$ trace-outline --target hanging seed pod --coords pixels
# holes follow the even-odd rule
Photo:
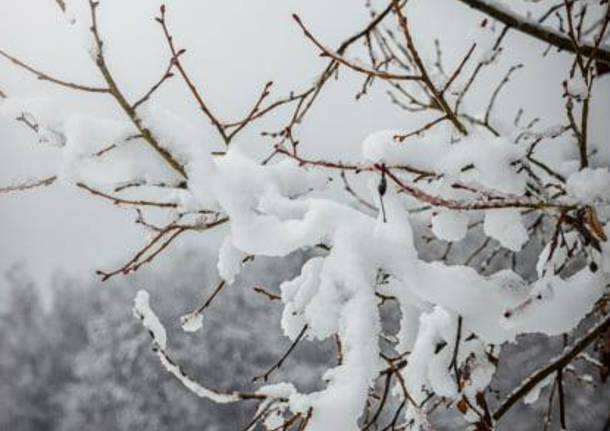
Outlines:
[[[385,169],[381,171],[383,172],[382,173],[380,181],[378,185],[378,193],[382,198],[385,194],[387,190],[387,181],[385,173]]]

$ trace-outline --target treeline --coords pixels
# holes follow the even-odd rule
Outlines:
[[[35,285],[25,266],[15,266],[5,274],[0,309],[0,429],[13,431],[48,430],[76,431],[87,430],[181,430],[231,431],[244,429],[254,414],[256,404],[216,405],[195,397],[163,369],[151,349],[150,337],[132,315],[132,301],[138,288],[146,288],[151,294],[152,304],[168,328],[170,353],[195,378],[215,388],[255,390],[252,379],[268,370],[291,345],[279,330],[281,303],[255,291],[254,287],[263,287],[266,292],[279,294],[279,283],[294,276],[304,256],[293,256],[288,259],[258,259],[247,267],[238,281],[224,290],[205,313],[202,328],[198,333],[185,333],[180,327],[180,316],[198,307],[215,288],[217,281],[213,263],[191,251],[175,260],[170,269],[119,279],[103,285],[96,281],[84,282],[58,275],[46,286]],[[562,340],[536,336],[519,339],[519,344],[507,347],[491,390],[504,394],[551,355],[561,352]],[[602,431],[610,403],[610,387],[600,383],[596,375],[589,381],[578,381],[568,372],[566,376],[566,401],[574,419],[569,429]],[[322,370],[336,361],[334,343],[319,344],[302,341],[281,368],[270,376],[270,382],[295,380],[301,390],[308,391],[323,387]],[[548,406],[548,387],[533,406],[519,405],[510,415],[504,426],[511,430],[541,430],[544,426],[541,421]],[[453,429],[460,418],[448,411],[438,411],[435,417],[438,430]],[[388,321],[395,321],[397,311],[387,304]],[[386,330],[390,333],[396,329],[391,323]]]
[[[15,266],[5,274],[4,302],[0,317],[0,429],[13,431],[44,430],[80,431],[85,430],[240,430],[251,420],[256,405],[218,406],[197,398],[182,386],[162,368],[151,349],[150,337],[132,315],[132,301],[137,289],[144,287],[151,292],[153,303],[169,330],[171,354],[195,377],[213,386],[221,388],[254,388],[251,378],[266,371],[291,344],[279,331],[281,305],[252,290],[262,284],[270,291],[278,292],[278,282],[293,275],[289,273],[299,259],[294,256],[290,265],[260,258],[239,282],[227,288],[205,314],[203,329],[192,335],[180,329],[179,317],[197,307],[214,288],[216,280],[209,272],[214,262],[204,262],[195,253],[187,253],[175,262],[174,267],[164,273],[141,274],[104,285],[94,281],[83,283],[58,275],[49,286],[36,286],[24,266]],[[315,363],[325,359],[325,353],[314,350],[312,344],[305,343],[272,378],[296,378],[307,389],[320,380]]]

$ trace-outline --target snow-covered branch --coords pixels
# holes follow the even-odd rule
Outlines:
[[[530,18],[521,16],[513,12],[504,5],[501,5],[499,1],[485,0],[457,0],[477,10],[502,23],[508,27],[524,33],[545,43],[547,43],[559,49],[582,55],[610,65],[610,49],[606,46],[601,45],[602,38],[594,43],[584,43],[576,45],[570,37],[546,26],[533,22]],[[607,10],[605,20],[608,21],[608,7]]]
[[[451,65],[445,63],[442,43],[435,41],[433,54],[427,53],[410,17],[411,2],[393,0],[380,13],[370,8],[371,22],[332,50],[295,14],[296,29],[329,60],[311,86],[272,100],[272,82],[256,87],[257,98],[234,120],[223,119],[186,67],[186,51],[177,45],[170,31],[165,5],[156,19],[169,53],[158,76],[133,101],[111,69],[97,12],[104,2],[88,0],[88,16],[77,18],[86,24],[94,63],[104,84],[98,87],[56,78],[0,49],[0,55],[25,72],[61,88],[109,96],[123,116],[123,121],[64,113],[48,100],[3,97],[0,112],[21,122],[49,142],[56,142],[64,161],[56,177],[0,189],[0,193],[34,188],[57,180],[84,190],[88,196],[136,211],[136,222],[152,234],[140,249],[114,270],[97,272],[104,281],[150,264],[185,234],[202,235],[215,228],[223,237],[217,268],[221,279],[203,303],[182,317],[182,328],[189,332],[202,330],[204,313],[233,284],[245,264],[261,256],[280,257],[303,251],[309,256],[296,276],[273,293],[259,287],[254,290],[282,308],[281,329],[292,345],[255,381],[273,379],[302,340],[335,342],[336,356],[315,392],[300,391],[290,382],[270,384],[254,392],[221,392],[197,383],[169,354],[166,330],[150,306],[146,291],[136,294],[134,312],[153,338],[153,346],[164,368],[196,395],[221,404],[253,399],[261,403],[249,429],[260,423],[273,430],[295,428],[310,431],[377,429],[433,429],[432,415],[439,405],[453,407],[477,430],[491,430],[510,408],[532,391],[537,394],[553,374],[565,423],[564,370],[579,376],[573,361],[599,339],[609,325],[607,305],[610,280],[610,206],[608,149],[591,134],[596,83],[609,59],[606,40],[610,18],[607,5],[576,1],[552,8],[536,23],[487,0],[460,0],[488,15]],[[299,130],[312,106],[322,101],[322,90],[342,69],[362,79],[356,98],[361,101],[375,88],[385,88],[392,104],[407,113],[420,113],[422,121],[410,128],[372,131],[353,154],[318,157]],[[543,121],[533,116],[523,99],[515,116],[499,105],[528,63],[501,64],[507,31],[512,28],[574,54],[557,96],[564,101],[564,114]],[[518,386],[494,412],[488,394],[505,343],[515,342],[520,335],[539,333],[552,337],[573,333],[579,325],[588,326],[586,335]],[[271,149],[257,160],[232,143],[237,135],[263,118],[278,113],[280,130],[260,133]],[[203,116],[205,125],[192,124],[163,107],[162,91],[176,73],[188,98]],[[399,329],[388,330],[388,305],[393,304]],[[494,85],[478,87],[486,70],[495,74]],[[554,13],[560,20],[556,28],[543,23]],[[355,60],[360,42],[368,61]],[[332,186],[341,177],[341,191]]]

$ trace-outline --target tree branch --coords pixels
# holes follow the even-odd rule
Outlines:
[[[36,76],[40,80],[47,81],[65,88],[80,91],[95,93],[109,93],[112,91],[108,88],[94,87],[93,86],[83,85],[53,77],[46,73],[40,70],[35,68],[2,50],[0,48],[0,55],[14,64]]]
[[[457,0],[501,22],[507,26],[563,50],[574,53],[578,53],[583,56],[591,58],[603,63],[610,64],[610,50],[604,47],[587,44],[581,44],[576,48],[570,38],[551,29],[533,22],[525,18],[515,14],[506,9],[496,6],[485,0]]]
[[[525,380],[521,386],[514,390],[493,414],[493,418],[497,421],[519,400],[532,390],[537,384],[555,372],[563,368],[594,342],[600,334],[610,327],[610,315],[608,315],[576,342],[559,357],[549,363],[549,364],[533,373],[530,377]]]
[[[30,190],[40,187],[46,187],[51,185],[57,180],[57,176],[48,177],[48,178],[33,180],[28,180],[23,182],[19,184],[8,186],[0,187],[0,194]]]
[[[143,138],[167,163],[170,167],[178,173],[182,177],[186,179],[187,175],[184,168],[165,147],[164,149],[149,129],[145,127],[141,119],[137,114],[132,105],[123,94],[117,84],[107,64],[103,51],[103,42],[98,28],[97,11],[97,7],[99,7],[99,1],[89,0],[90,11],[91,15],[91,25],[90,30],[94,38],[96,49],[95,61],[97,66],[109,88],[106,92],[111,94],[122,109],[128,116]]]

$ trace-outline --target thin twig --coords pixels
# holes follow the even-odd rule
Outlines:
[[[0,187],[0,194],[4,194],[8,193],[25,191],[30,190],[41,187],[46,187],[51,185],[57,180],[57,176],[52,176],[44,179],[28,180],[15,185]]]
[[[110,93],[111,91],[109,88],[97,87],[80,84],[56,78],[42,71],[31,66],[15,57],[0,49],[0,55],[10,61],[17,66],[27,71],[36,76],[39,80],[51,82],[52,83],[68,89],[94,93]]]
[[[126,199],[114,196],[108,194],[93,188],[83,183],[77,183],[76,186],[85,190],[93,195],[110,201],[116,205],[141,206],[148,207],[171,208],[177,208],[178,205],[176,203],[168,202],[157,202],[141,200],[134,200]]]
[[[307,38],[310,40],[322,51],[323,55],[330,57],[339,63],[355,71],[371,76],[386,80],[405,80],[410,81],[423,79],[418,75],[404,75],[391,73],[368,68],[353,61],[351,61],[323,46],[309,31],[302,22],[298,15],[293,14],[293,18],[301,28]]]
[[[263,374],[255,377],[251,380],[254,382],[261,380],[267,382],[269,377],[274,371],[280,369],[284,362],[292,352],[297,345],[301,340],[305,334],[308,328],[306,323],[288,349],[276,363],[269,369]]]
[[[186,71],[180,59],[181,54],[183,54],[186,50],[178,50],[175,45],[172,37],[169,31],[166,20],[166,10],[165,5],[162,5],[160,9],[161,16],[156,19],[161,26],[166,40],[172,56],[173,61],[182,78],[201,110],[211,122],[218,132],[227,146],[230,140],[221,122],[211,110],[198,89],[197,88]]]

